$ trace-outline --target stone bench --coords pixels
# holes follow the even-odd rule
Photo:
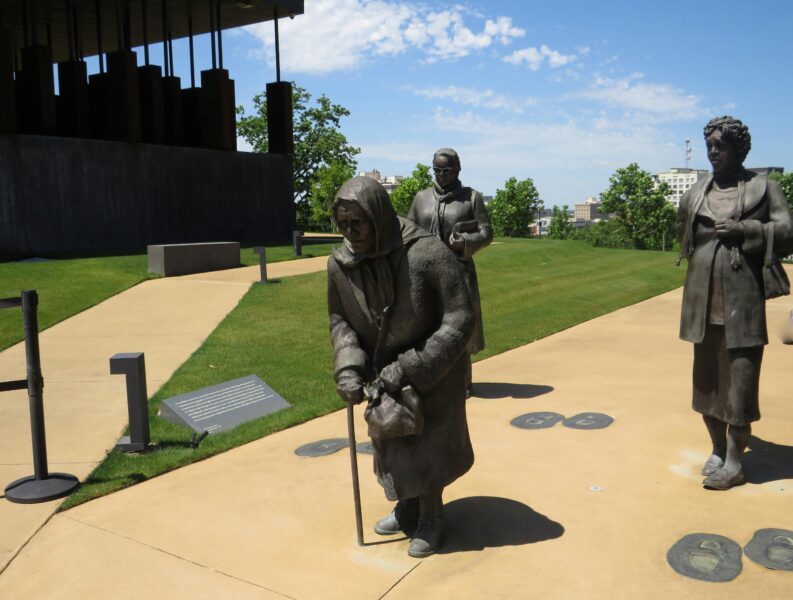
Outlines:
[[[148,271],[166,276],[181,275],[240,267],[240,242],[209,242],[200,243],[149,245],[147,249],[148,259]]]

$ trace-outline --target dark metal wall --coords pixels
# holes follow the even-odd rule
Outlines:
[[[0,260],[59,252],[82,252],[143,250],[147,244],[217,241],[237,241],[269,244],[290,242],[295,220],[290,156],[246,153],[42,136],[0,135]]]

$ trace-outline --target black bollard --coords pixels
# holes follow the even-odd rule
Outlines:
[[[260,284],[267,284],[267,271],[266,252],[266,248],[262,246],[257,246],[252,248],[254,252],[259,255],[260,259]]]
[[[39,503],[63,497],[71,493],[79,484],[78,478],[68,473],[48,473],[43,404],[43,380],[40,361],[37,316],[38,297],[35,290],[22,291],[21,302],[23,312],[27,371],[27,384],[29,399],[34,468],[34,475],[15,480],[5,488],[5,498],[16,503]]]
[[[293,247],[295,256],[302,256],[302,241],[303,231],[293,231]]]

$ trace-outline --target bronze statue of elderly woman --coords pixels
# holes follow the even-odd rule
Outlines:
[[[491,243],[494,234],[482,196],[478,191],[462,185],[459,178],[461,165],[458,153],[449,147],[436,150],[433,158],[434,186],[416,193],[408,213],[407,218],[432,234],[449,247],[463,266],[466,280],[476,316],[475,329],[468,346],[468,355],[482,351],[485,346],[477,275],[473,255]],[[467,385],[470,393],[470,363]]]
[[[374,451],[374,471],[389,500],[398,501],[393,511],[375,524],[375,531],[382,535],[412,532],[408,553],[416,558],[430,555],[440,546],[442,535],[442,490],[472,467],[474,457],[468,431],[465,406],[466,396],[467,346],[474,327],[474,313],[461,266],[450,250],[429,232],[396,215],[386,191],[375,179],[356,176],[343,184],[332,206],[333,217],[344,237],[344,245],[333,252],[328,261],[328,305],[337,391],[344,400],[353,404],[368,400],[365,414]]]
[[[712,175],[699,181],[682,196],[678,212],[678,238],[681,248],[680,257],[688,260],[681,315],[680,338],[694,343],[693,386],[693,408],[702,415],[712,443],[712,452],[703,467],[704,485],[710,489],[725,490],[745,482],[741,459],[751,433],[751,424],[759,419],[759,379],[764,347],[768,342],[765,309],[765,299],[786,293],[790,286],[775,256],[788,255],[793,247],[793,228],[789,206],[778,184],[744,168],[743,163],[751,148],[749,130],[740,120],[726,116],[713,119],[703,128],[708,158],[713,168]]]

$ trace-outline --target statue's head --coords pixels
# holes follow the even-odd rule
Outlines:
[[[713,168],[714,177],[727,176],[738,173],[751,148],[751,138],[748,128],[741,121],[730,116],[723,116],[712,119],[704,128],[704,134],[709,160]]]
[[[400,224],[387,192],[379,182],[369,177],[353,177],[345,182],[338,191],[332,206],[333,217],[351,252],[356,256],[365,257],[384,255],[401,244]]]
[[[445,189],[450,187],[458,181],[460,169],[461,170],[459,157],[456,151],[450,148],[441,148],[436,151],[433,158],[433,170],[436,182],[440,187]]]

